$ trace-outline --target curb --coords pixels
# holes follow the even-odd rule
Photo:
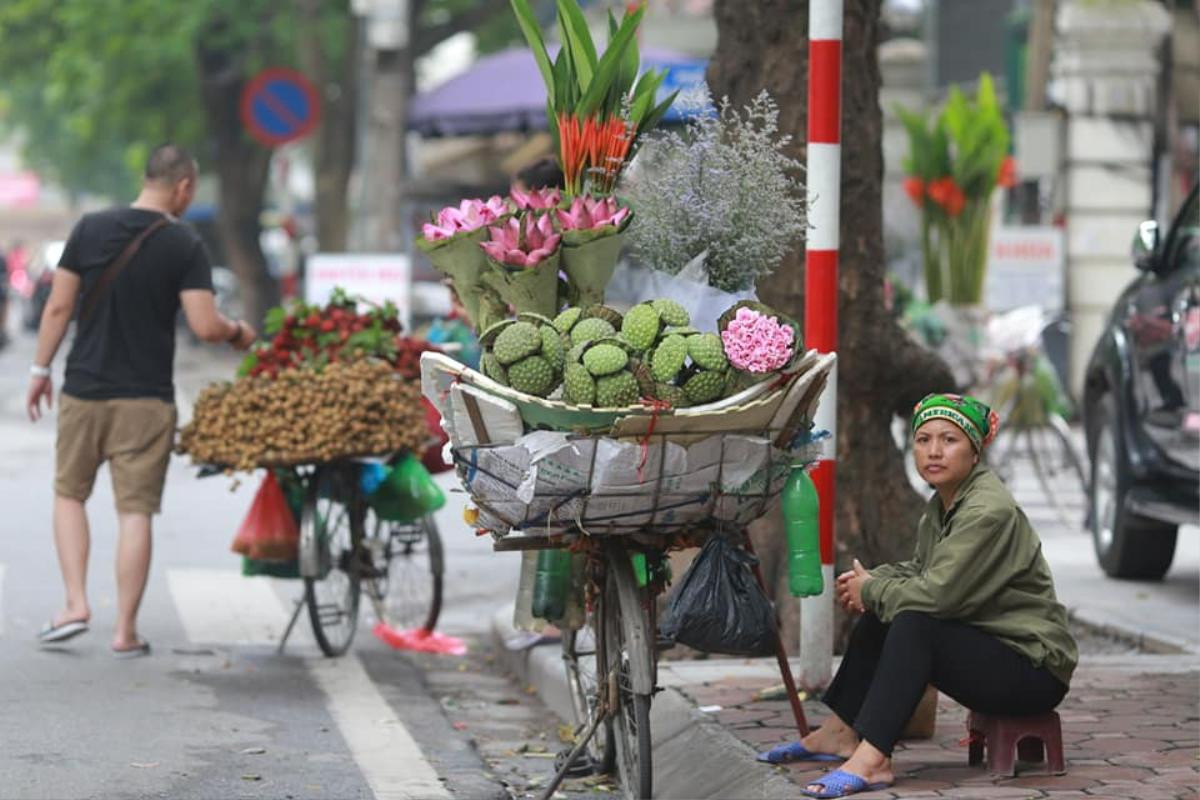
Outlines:
[[[1163,655],[1200,654],[1200,647],[1184,639],[1160,633],[1152,634],[1130,628],[1106,618],[1105,614],[1081,608],[1068,608],[1067,613],[1070,620],[1098,634],[1119,640],[1144,653]]]
[[[675,688],[664,688],[654,699],[651,712],[654,764],[654,797],[659,798],[684,798],[698,800],[703,798],[783,800],[796,797],[798,789],[792,782],[774,770],[755,761],[755,751],[723,728],[715,719],[697,710],[691,701]],[[521,682],[534,688],[543,702],[564,721],[573,721],[573,714],[558,642],[548,643],[517,651],[508,650],[504,643],[516,632],[512,626],[513,605],[507,605],[495,613],[492,619],[491,632],[501,660]]]

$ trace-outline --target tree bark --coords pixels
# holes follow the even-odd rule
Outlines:
[[[907,413],[926,392],[951,389],[954,381],[944,361],[911,340],[885,310],[883,292],[885,273],[882,228],[882,118],[878,98],[881,81],[877,58],[881,0],[846,0],[843,41],[842,128],[843,132],[840,219],[839,375],[837,464],[836,571],[844,570],[854,556],[868,566],[911,557],[922,500],[910,487],[890,431],[894,415]],[[715,94],[741,107],[765,88],[780,106],[780,131],[793,137],[789,153],[803,162],[806,150],[808,3],[797,0],[716,0],[714,11],[720,38],[706,77]],[[795,603],[787,601],[786,558],[779,513],[759,521],[751,531],[787,627],[795,628]],[[757,288],[763,301],[799,319],[803,316],[804,280],[802,244]],[[792,629],[787,640],[798,641]]]
[[[319,89],[322,105],[322,117],[315,139],[315,208],[318,246],[322,252],[341,252],[347,249],[350,225],[348,190],[356,155],[357,115],[360,55],[358,22],[347,9],[345,23],[346,33],[338,53],[327,53],[320,37],[321,16],[318,0],[304,0],[300,7],[304,23],[297,54],[301,64]]]
[[[250,139],[243,129],[239,111],[239,101],[245,80],[245,70],[241,54],[222,49],[205,47],[204,41],[217,40],[221,37],[202,37],[198,49],[198,59],[211,153],[218,176],[219,188],[218,228],[232,268],[239,279],[243,313],[260,329],[267,310],[279,302],[279,288],[268,271],[266,260],[260,245],[261,226],[259,216],[263,207],[269,171],[271,151]]]

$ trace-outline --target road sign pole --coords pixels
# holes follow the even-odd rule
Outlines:
[[[836,353],[838,341],[838,270],[840,191],[841,58],[842,54],[843,0],[809,0],[809,41],[807,179],[810,230],[807,237],[805,293],[805,344],[823,353]],[[836,474],[838,368],[835,364],[815,421],[816,429],[830,431],[827,450],[812,474],[819,498],[819,531],[824,590],[821,596],[801,599],[801,685],[807,689],[823,688],[830,682],[832,669],[835,490]]]

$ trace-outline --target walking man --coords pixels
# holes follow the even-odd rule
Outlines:
[[[229,320],[216,310],[209,258],[197,234],[176,221],[194,198],[198,165],[184,149],[168,143],[155,149],[148,158],[142,189],[132,205],[85,215],[75,226],[64,249],[41,320],[27,400],[28,416],[36,422],[53,402],[50,365],[74,317],[78,325],[68,356],[58,413],[53,524],[55,543],[66,592],[66,605],[38,634],[43,643],[63,642],[87,631],[91,614],[86,585],[90,538],[85,506],[101,463],[109,463],[119,525],[116,565],[117,619],[111,646],[115,656],[124,657],[149,654],[149,644],[138,636],[136,618],[148,577],[151,553],[151,517],[158,513],[176,427],[173,379],[175,321],[181,305],[190,328],[202,340],[248,349],[257,333],[245,322]]]

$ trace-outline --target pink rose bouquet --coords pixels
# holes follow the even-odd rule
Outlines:
[[[725,352],[732,366],[741,371],[759,375],[780,370],[792,361],[798,349],[798,335],[795,325],[780,315],[771,315],[770,309],[758,304],[747,303],[736,306],[722,318],[721,337]]]

